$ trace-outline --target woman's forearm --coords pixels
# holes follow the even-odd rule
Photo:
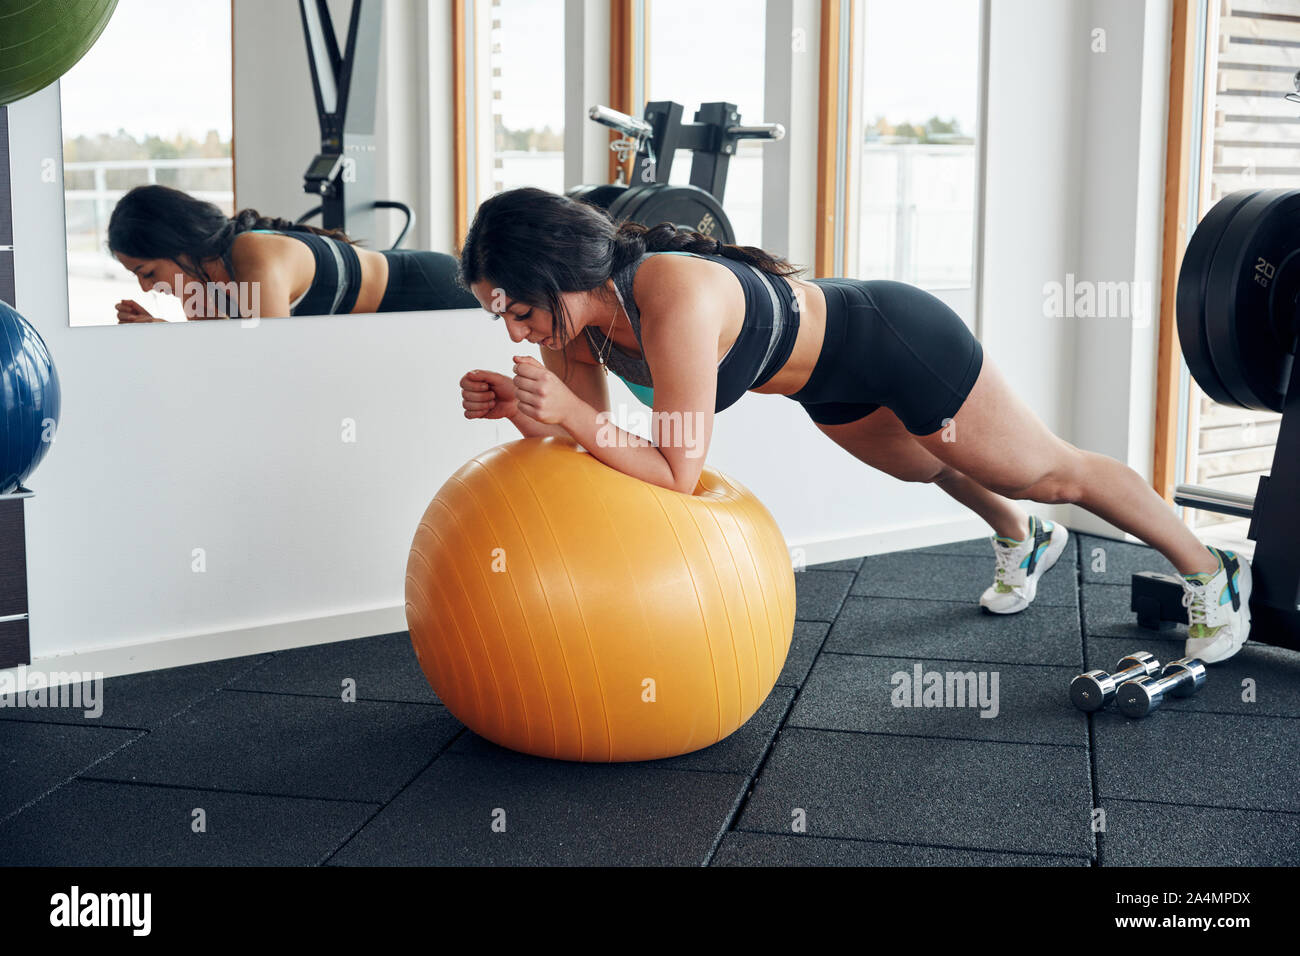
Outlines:
[[[525,438],[532,437],[571,437],[569,432],[559,425],[546,425],[521,412],[507,418],[520,432]]]
[[[658,486],[676,490],[677,482],[669,463],[656,445],[648,439],[615,426],[610,419],[610,412],[599,413],[589,404],[579,400],[570,416],[564,420],[562,431],[602,462],[624,473]]]

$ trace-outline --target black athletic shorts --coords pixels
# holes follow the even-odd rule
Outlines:
[[[912,434],[927,435],[942,429],[946,420],[954,417],[975,383],[982,364],[982,347],[959,316],[938,298],[914,286],[893,280],[812,279],[824,292],[827,313],[825,340],[808,384],[788,397],[802,404],[815,423],[840,424],[857,420],[883,406],[894,412]]]
[[[378,309],[379,313],[455,309],[478,309],[482,307],[471,293],[460,287],[456,281],[458,260],[450,255],[433,251],[400,249],[381,251],[388,261],[388,281]]]

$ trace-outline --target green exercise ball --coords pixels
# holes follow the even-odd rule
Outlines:
[[[100,36],[116,8],[117,0],[0,0],[0,107],[19,100],[53,83],[78,62]]]

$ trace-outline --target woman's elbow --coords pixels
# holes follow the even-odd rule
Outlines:
[[[691,469],[686,473],[680,474],[674,473],[671,481],[666,487],[672,490],[689,495],[693,495],[698,485],[702,469]]]

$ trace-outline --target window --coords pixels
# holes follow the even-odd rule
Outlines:
[[[494,193],[524,186],[534,186],[556,192],[564,192],[564,0],[471,0],[473,16],[467,28],[467,41],[472,47],[466,65],[472,76],[467,87],[471,94],[470,212]]]
[[[763,124],[765,68],[765,3],[760,0],[646,0],[646,101],[669,100],[683,104],[683,122],[690,122],[702,102],[726,101],[737,104],[743,125]],[[764,140],[742,140],[729,166],[723,206],[739,244],[761,245]],[[675,158],[668,182],[681,185],[689,183],[692,153],[684,152]],[[632,112],[640,116],[644,102]]]
[[[848,234],[845,241],[844,272],[853,277],[894,279],[932,290],[971,290],[974,284],[976,230],[977,144],[981,83],[980,42],[982,4],[977,0],[861,0],[854,5],[850,124]],[[968,320],[973,316],[973,294],[951,302]]]
[[[134,297],[153,315],[177,322],[186,319],[179,298],[155,292],[145,293],[107,249],[107,222],[115,203],[132,187],[150,182],[168,185],[215,203],[229,215],[233,214],[231,43],[231,6],[209,0],[137,0],[120,4],[97,44],[60,80],[70,317],[72,326],[117,324],[114,302]],[[184,24],[185,42],[176,42],[159,24]]]
[[[1233,0],[1231,4],[1209,3],[1204,63],[1205,121],[1199,177],[1194,177],[1194,204],[1198,222],[1221,197],[1241,189],[1300,188],[1300,106],[1286,101],[1282,96],[1293,89],[1292,76],[1300,66],[1300,0]],[[1187,439],[1182,482],[1226,492],[1255,495],[1260,475],[1270,470],[1281,415],[1221,405],[1206,397],[1189,375],[1184,375],[1183,406]],[[1239,548],[1247,542],[1248,520],[1197,509],[1188,509],[1189,520],[1207,542]]]

